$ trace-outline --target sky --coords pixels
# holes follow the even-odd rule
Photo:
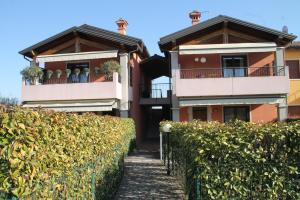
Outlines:
[[[202,12],[201,20],[203,21],[221,14],[237,18],[275,29],[281,30],[284,25],[288,26],[290,32],[300,37],[300,16],[299,12],[300,4],[300,0],[192,0],[102,0],[0,0],[0,78],[0,96],[21,98],[21,78],[20,71],[29,64],[18,52],[23,49],[73,26],[79,26],[85,23],[113,31],[117,31],[116,20],[121,17],[127,20],[129,24],[126,34],[143,39],[151,55],[160,53],[157,43],[161,37],[192,25],[188,15],[191,10],[198,10]]]

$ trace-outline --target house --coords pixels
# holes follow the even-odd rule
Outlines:
[[[144,140],[155,139],[159,138],[159,122],[163,120],[186,121],[196,119],[204,121],[214,121],[226,122],[236,118],[247,121],[258,122],[284,121],[295,109],[287,105],[287,96],[289,92],[289,70],[286,66],[284,57],[285,47],[294,48],[289,46],[296,36],[230,17],[221,15],[200,23],[201,12],[193,11],[189,15],[192,20],[192,26],[160,38],[159,47],[164,56],[156,55],[150,56],[142,40],[126,35],[127,21],[123,19],[117,20],[118,33],[87,25],[71,28],[23,50],[19,52],[26,58],[44,68],[44,76],[40,83],[35,85],[27,84],[24,80],[22,90],[22,101],[24,107],[41,107],[60,111],[73,112],[93,112],[99,114],[107,114],[124,117],[131,117],[135,120],[138,145]],[[115,73],[109,78],[102,73],[103,63],[111,60],[117,61],[121,66],[120,74]],[[157,78],[162,78],[165,82],[156,82]],[[298,99],[295,104],[291,104],[300,106]],[[293,101],[289,95],[289,104]],[[84,79],[79,79],[80,74]]]
[[[294,42],[286,48],[285,52],[285,56],[286,64],[289,68],[290,87],[290,91],[288,97],[288,118],[293,119],[299,119],[300,117],[300,42]]]
[[[140,72],[139,63],[150,56],[142,40],[137,38],[126,35],[127,21],[123,19],[120,19],[116,22],[118,27],[118,33],[106,30],[85,24],[68,29],[19,52],[26,59],[44,68],[44,75],[37,85],[26,84],[26,80],[23,81],[22,92],[22,103],[24,107],[39,107],[59,111],[83,113],[84,112],[93,112],[100,115],[105,114],[124,117],[131,117],[138,121],[140,117],[139,102],[139,97],[135,94],[139,94],[140,84],[139,74]],[[120,74],[115,73],[111,76],[107,77],[101,71],[102,65],[107,61],[116,61],[121,67]],[[139,124],[137,122],[137,130],[140,130]]]
[[[287,119],[287,105],[286,98],[289,91],[289,72],[284,61],[284,49],[297,37],[293,35],[230,17],[221,15],[206,21],[200,22],[201,12],[194,11],[189,14],[192,21],[192,26],[160,38],[159,45],[162,52],[170,59],[172,75],[172,118],[176,121],[185,121],[196,119],[207,121],[214,120],[222,122],[226,122],[236,118],[253,122],[262,122],[283,121]]]

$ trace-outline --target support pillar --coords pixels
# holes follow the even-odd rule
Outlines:
[[[171,67],[172,85],[172,108],[171,106],[172,114],[172,120],[175,121],[180,121],[179,104],[178,97],[177,99],[176,92],[176,71],[179,70],[178,57],[178,51],[170,51]]]
[[[120,116],[126,118],[128,117],[129,104],[128,99],[129,90],[129,86],[128,67],[128,54],[126,53],[121,53],[123,54],[119,54],[120,58],[121,71],[121,75],[122,93],[122,98],[120,101]]]
[[[281,121],[282,122],[287,120],[288,118],[288,105],[284,104],[278,104],[277,110],[278,112],[278,121]]]

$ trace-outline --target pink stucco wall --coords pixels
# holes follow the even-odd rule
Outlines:
[[[62,100],[73,100],[96,99],[121,99],[122,95],[122,90],[121,85],[118,81],[117,74],[115,72],[113,82],[101,82],[87,83],[59,84],[37,85],[22,85],[22,101],[41,101]]]
[[[207,78],[185,79],[180,79],[180,70],[176,70],[176,96],[180,97],[199,96],[215,96],[238,95],[246,95],[269,94],[287,94],[289,91],[289,80],[288,76],[281,76],[247,77],[237,77],[215,78]]]

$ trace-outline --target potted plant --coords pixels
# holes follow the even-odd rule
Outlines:
[[[51,78],[53,74],[53,70],[47,70],[47,78],[50,79]]]
[[[119,74],[120,74],[121,66],[117,61],[113,60],[109,60],[109,61],[104,62],[101,68],[103,73],[103,75],[104,73],[107,80],[112,80],[113,73],[116,72]]]
[[[43,72],[41,68],[39,66],[33,65],[31,66],[29,66],[23,69],[20,73],[22,75],[24,79],[29,80],[30,84],[33,85],[37,85],[39,82],[40,77],[44,76],[43,75]]]
[[[66,74],[68,79],[71,73],[71,69],[66,69]]]
[[[56,75],[58,79],[60,78],[62,74],[62,70],[58,69],[54,72],[56,72]]]
[[[77,77],[79,76],[81,70],[79,68],[75,68],[75,70],[74,71]]]
[[[89,68],[85,68],[83,69],[85,76],[86,74],[86,78],[88,76],[90,71],[89,72]]]

